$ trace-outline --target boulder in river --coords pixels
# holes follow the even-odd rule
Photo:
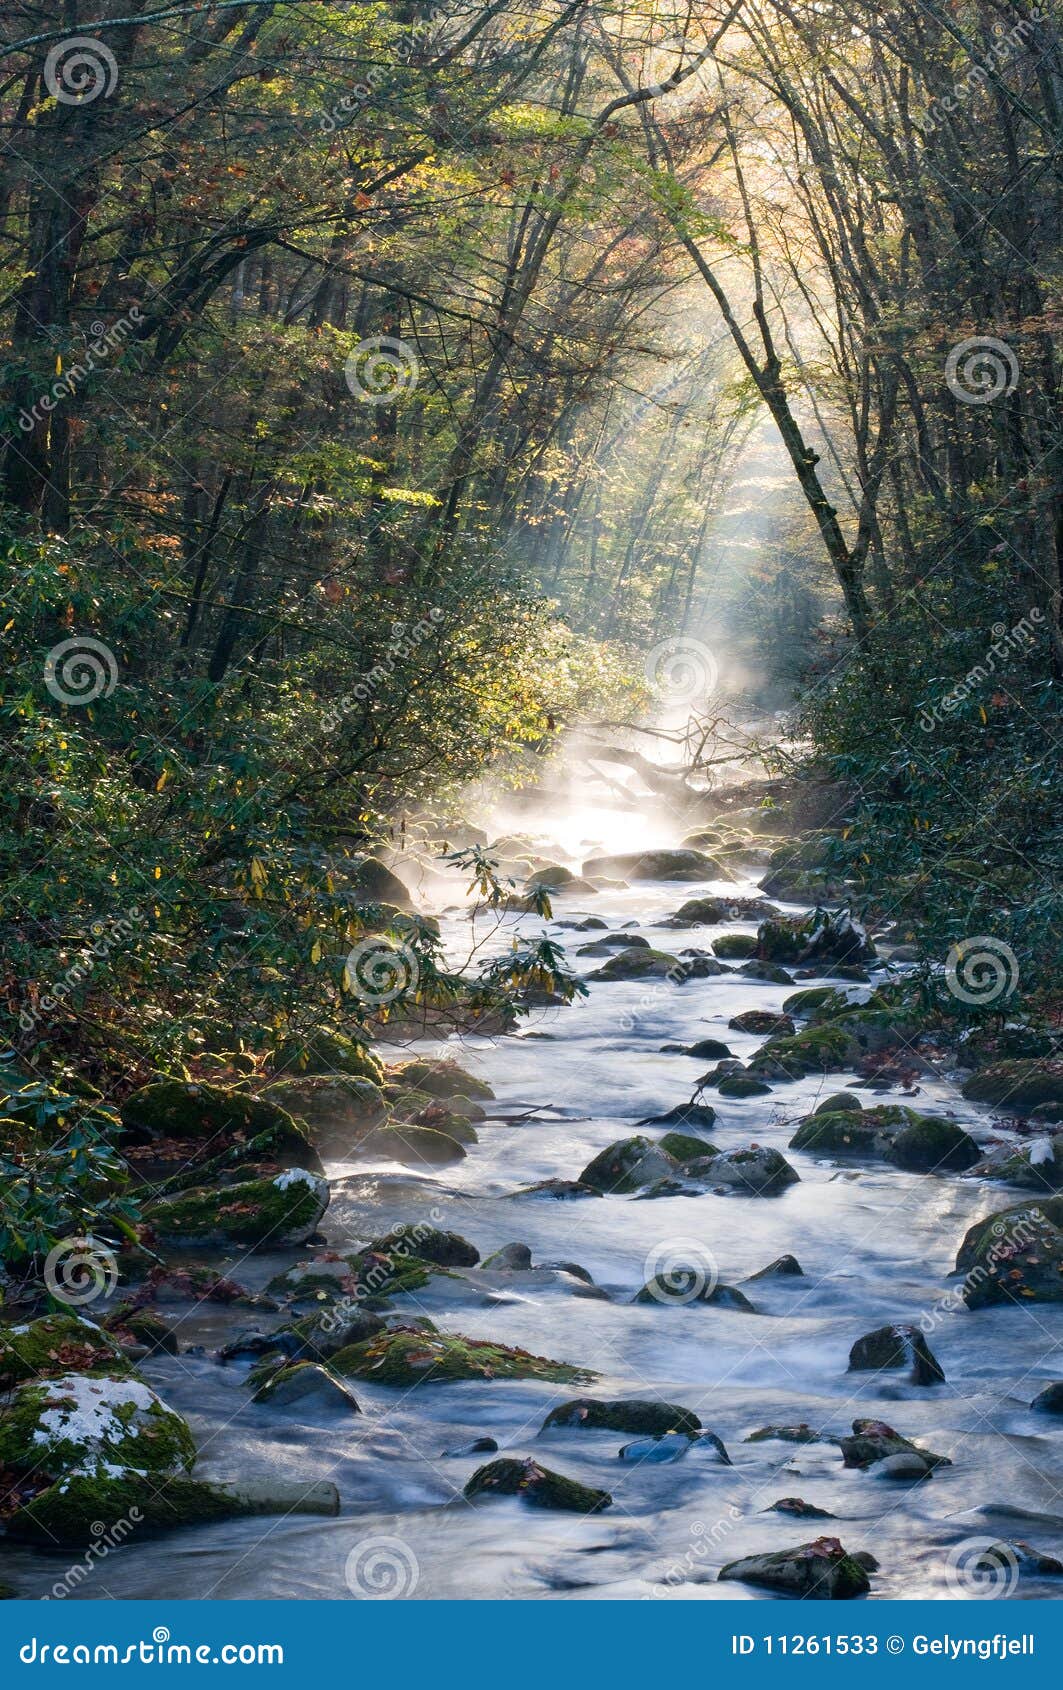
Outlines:
[[[962,1087],[963,1096],[968,1099],[993,1105],[999,1108],[1007,1107],[1009,1114],[1019,1114],[1038,1106],[1052,1104],[1063,1106],[1063,1058],[1001,1061],[971,1074]]]
[[[550,1178],[519,1189],[506,1195],[514,1199],[548,1199],[558,1201],[566,1201],[587,1198],[602,1198],[603,1192],[578,1180],[565,1180],[557,1178]]]
[[[194,1188],[149,1205],[144,1212],[145,1221],[163,1244],[201,1247],[234,1244],[251,1249],[280,1248],[306,1242],[316,1230],[329,1202],[328,1182],[310,1171],[294,1168],[273,1177],[253,1179],[222,1188]]]
[[[654,1125],[667,1125],[681,1129],[710,1130],[716,1122],[716,1110],[711,1106],[690,1101],[676,1106],[664,1113],[645,1118],[637,1124],[641,1126]]]
[[[790,964],[858,964],[874,955],[874,948],[863,926],[848,909],[836,910],[817,909],[809,915],[796,917],[779,916],[763,923],[758,930],[756,954],[767,960]]]
[[[343,1377],[361,1378],[374,1384],[402,1387],[428,1382],[450,1382],[460,1380],[535,1379],[558,1383],[579,1383],[593,1379],[594,1375],[583,1369],[503,1345],[454,1334],[443,1334],[410,1327],[392,1328],[367,1341],[337,1352],[332,1358],[332,1368]]]
[[[846,1112],[858,1114],[863,1110],[863,1102],[854,1092],[844,1091],[839,1093],[831,1094],[820,1103],[813,1112],[813,1116],[819,1116]]]
[[[534,1460],[503,1457],[477,1470],[464,1487],[463,1495],[470,1500],[480,1496],[516,1496],[527,1505],[547,1509],[588,1514],[598,1512],[612,1505],[612,1497],[605,1491],[591,1488],[543,1467]]]
[[[528,1245],[520,1242],[513,1242],[502,1247],[483,1260],[482,1267],[487,1270],[528,1271],[532,1270],[532,1254]]]
[[[922,1386],[945,1383],[945,1374],[930,1349],[925,1336],[916,1325],[897,1323],[884,1326],[862,1336],[852,1347],[849,1359],[849,1372],[907,1369],[909,1383]]]
[[[706,1303],[754,1314],[758,1312],[748,1298],[735,1287],[711,1280],[699,1285],[699,1280],[704,1279],[704,1270],[695,1263],[688,1267],[678,1265],[665,1274],[656,1275],[641,1288],[634,1298],[635,1304],[686,1305],[696,1302]]]
[[[892,1456],[900,1454],[914,1454],[922,1458],[931,1472],[938,1466],[952,1465],[950,1459],[925,1450],[900,1434],[884,1422],[867,1418],[858,1418],[852,1422],[852,1434],[841,1438],[840,1443],[844,1467],[865,1470]]]
[[[796,1257],[791,1254],[784,1254],[753,1274],[748,1276],[744,1282],[749,1283],[772,1278],[804,1277],[803,1271]]]
[[[776,985],[793,985],[793,978],[784,968],[774,962],[753,958],[739,966],[736,972],[741,976]]]
[[[579,1398],[562,1403],[550,1411],[541,1428],[543,1432],[557,1428],[612,1431],[647,1436],[662,1436],[672,1432],[695,1433],[701,1429],[701,1421],[693,1411],[655,1399],[622,1399],[601,1401],[589,1398]]]
[[[341,1408],[350,1413],[360,1413],[357,1400],[347,1384],[326,1366],[314,1361],[299,1361],[279,1368],[257,1386],[252,1399],[255,1403],[283,1407],[298,1405],[304,1409],[310,1404],[333,1408]]]
[[[319,1026],[304,1036],[286,1039],[278,1047],[273,1058],[274,1070],[293,1071],[296,1077],[301,1074],[343,1074],[381,1084],[385,1074],[384,1065],[368,1046],[339,1031]]]
[[[107,1472],[115,1468],[157,1473],[190,1472],[196,1458],[196,1445],[186,1422],[140,1380],[125,1374],[68,1374],[45,1381],[25,1380],[6,1401],[0,1427],[0,1468],[16,1474],[46,1474],[54,1478],[73,1472]]]
[[[663,1151],[675,1162],[681,1165],[694,1159],[720,1154],[718,1148],[705,1139],[689,1134],[671,1130],[658,1141],[659,1148]]]
[[[450,1268],[475,1266],[481,1259],[476,1247],[457,1232],[438,1229],[419,1222],[397,1225],[368,1246],[371,1251],[400,1257],[404,1252],[439,1266]]]
[[[660,1146],[644,1136],[637,1135],[610,1145],[587,1165],[579,1176],[579,1182],[607,1194],[631,1193],[672,1172],[677,1164]]]
[[[352,1076],[321,1074],[286,1078],[273,1083],[263,1096],[263,1101],[278,1105],[306,1128],[315,1145],[341,1154],[356,1144],[370,1131],[388,1117],[388,1107],[383,1092],[373,1081]]]
[[[746,960],[754,956],[757,950],[757,941],[755,936],[737,933],[719,935],[712,943],[713,953],[716,957],[726,960]]]
[[[970,1170],[975,1177],[996,1179],[1031,1191],[1054,1192],[1063,1187],[1063,1134],[1046,1134],[1022,1145],[1003,1145],[995,1147]]]
[[[100,1522],[135,1521],[138,1534],[201,1525],[238,1517],[300,1514],[337,1516],[340,1500],[334,1483],[278,1479],[204,1482],[181,1475],[128,1471],[117,1475],[99,1476],[74,1473],[57,1481],[25,1503],[5,1522],[9,1537],[49,1550],[74,1550],[100,1544]],[[69,1587],[61,1581],[58,1588],[66,1595]]]
[[[885,1158],[906,1171],[920,1173],[943,1172],[963,1172],[973,1167],[979,1160],[981,1153],[975,1141],[959,1124],[944,1117],[919,1115],[896,1134],[885,1151]]]
[[[851,1108],[847,1103],[843,1108],[819,1109],[804,1119],[789,1141],[790,1148],[813,1153],[881,1157],[910,1172],[965,1171],[979,1161],[979,1148],[961,1126],[945,1117],[926,1116],[903,1105],[880,1105],[869,1109]]]
[[[591,858],[582,864],[583,876],[616,876],[632,881],[701,880],[733,880],[734,876],[724,864],[701,851],[678,848]]]
[[[870,1580],[862,1564],[845,1549],[837,1538],[822,1537],[790,1549],[751,1555],[725,1565],[718,1575],[719,1581],[732,1580],[764,1586],[796,1599],[850,1599],[865,1595],[870,1589]]]
[[[743,1072],[735,1072],[724,1076],[717,1083],[717,1089],[721,1097],[732,1099],[739,1099],[770,1094],[771,1087],[762,1079],[755,1075]]]
[[[683,965],[679,958],[670,954],[643,947],[629,947],[614,954],[599,968],[586,978],[604,982],[634,980],[653,978],[673,978],[678,982],[682,977]]]
[[[798,1181],[800,1177],[780,1153],[772,1148],[754,1145],[747,1148],[724,1152],[699,1163],[688,1164],[686,1171],[712,1187],[723,1187],[758,1196],[776,1196]]]
[[[740,1013],[729,1020],[728,1027],[734,1030],[762,1037],[792,1036],[796,1030],[795,1023],[789,1015],[768,1011],[751,1010]]]
[[[1031,1402],[1030,1407],[1035,1411],[1056,1416],[1063,1416],[1063,1381],[1054,1381],[1043,1388]]]
[[[455,1096],[489,1100],[496,1096],[490,1085],[450,1059],[415,1058],[390,1067],[387,1074],[388,1084],[446,1099]]]
[[[777,1500],[764,1511],[776,1512],[796,1518],[811,1518],[824,1519],[837,1517],[830,1512],[797,1497],[785,1497]]]
[[[394,1122],[375,1128],[361,1139],[356,1147],[358,1157],[388,1160],[410,1167],[436,1167],[462,1160],[466,1155],[465,1144],[447,1132],[418,1124]]]
[[[637,1440],[620,1448],[618,1460],[635,1463],[670,1464],[684,1458],[694,1451],[708,1452],[723,1465],[732,1465],[724,1445],[716,1434],[704,1429],[694,1434],[674,1432]]]
[[[344,873],[351,886],[369,904],[391,904],[406,912],[414,908],[412,894],[401,880],[376,857],[365,857],[361,861],[344,864]]]
[[[775,1424],[762,1427],[747,1435],[744,1441],[756,1443],[768,1441],[779,1441],[801,1445],[820,1443],[839,1443],[839,1439],[820,1430],[812,1428],[806,1421],[794,1424]]]
[[[957,1255],[956,1270],[964,1275],[961,1293],[970,1310],[1002,1303],[1063,1302],[1063,1197],[1045,1196],[986,1217],[968,1229]]]
[[[188,1161],[200,1153],[214,1155],[239,1146],[241,1161],[300,1160],[313,1155],[308,1134],[275,1096],[258,1097],[242,1090],[172,1079],[151,1083],[130,1094],[121,1107],[121,1118],[130,1142],[159,1145],[161,1155],[165,1145],[193,1145],[195,1149],[176,1152],[180,1161]]]
[[[23,1380],[44,1378],[78,1372],[107,1371],[113,1374],[131,1370],[116,1338],[95,1323],[68,1312],[44,1315],[30,1322],[0,1326],[0,1391],[6,1391]]]

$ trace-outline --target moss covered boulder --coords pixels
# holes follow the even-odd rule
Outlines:
[[[1063,1133],[1052,1136],[1045,1135],[1021,1146],[1001,1146],[994,1149],[986,1158],[975,1165],[972,1171],[976,1176],[998,1179],[1028,1190],[1048,1193],[1063,1189]]]
[[[586,1398],[578,1398],[560,1404],[547,1415],[540,1430],[563,1429],[600,1430],[649,1436],[660,1436],[672,1432],[695,1433],[701,1429],[702,1422],[693,1411],[661,1401],[640,1399],[600,1400]]]
[[[130,1371],[117,1338],[94,1323],[70,1313],[46,1315],[29,1322],[0,1327],[0,1392],[24,1380],[45,1378],[68,1374],[104,1370],[114,1373]]]
[[[223,1246],[235,1244],[250,1248],[280,1248],[304,1243],[313,1235],[329,1203],[329,1190],[327,1181],[306,1169],[292,1168],[272,1178],[252,1179],[220,1189],[196,1188],[147,1206],[143,1219],[163,1244],[193,1246]]]
[[[360,1139],[352,1154],[375,1160],[393,1161],[410,1167],[438,1167],[462,1160],[466,1154],[465,1144],[444,1131],[414,1123],[392,1123],[375,1129]]]
[[[848,1030],[832,1023],[816,1027],[810,1027],[793,1036],[773,1039],[752,1057],[749,1064],[749,1071],[768,1080],[791,1080],[814,1074],[845,1070],[854,1066],[861,1054]]]
[[[303,1038],[291,1038],[280,1044],[274,1056],[275,1069],[296,1075],[343,1074],[368,1080],[381,1086],[385,1075],[384,1065],[369,1047],[340,1032],[320,1027]]]
[[[49,1486],[19,1508],[5,1523],[9,1537],[47,1549],[79,1549],[100,1542],[100,1522],[129,1522],[129,1532],[162,1531],[250,1516],[288,1515],[294,1513],[336,1516],[340,1501],[334,1484],[275,1481],[249,1481],[237,1484],[198,1481],[179,1474],[126,1472],[119,1475],[96,1476],[73,1474]],[[56,1590],[69,1595],[69,1580],[62,1580]],[[122,1541],[122,1535],[112,1526],[112,1541]]]
[[[963,1172],[973,1167],[979,1160],[981,1153],[974,1139],[957,1123],[946,1118],[921,1115],[898,1131],[885,1153],[887,1159],[906,1171],[920,1173],[943,1172]]]
[[[264,1100],[276,1103],[304,1126],[314,1144],[321,1148],[341,1153],[387,1119],[389,1114],[387,1102],[381,1088],[370,1080],[344,1075],[322,1074],[288,1078],[273,1083],[263,1095]]]
[[[166,1080],[144,1086],[126,1098],[121,1111],[123,1125],[132,1142],[157,1144],[170,1141],[185,1145],[190,1141],[207,1154],[221,1153],[234,1145],[244,1145],[249,1160],[304,1159],[310,1147],[307,1134],[276,1097],[258,1097],[244,1091],[197,1082]]]
[[[758,1196],[777,1196],[799,1180],[799,1176],[778,1150],[755,1145],[748,1148],[728,1151],[699,1162],[687,1164],[686,1171],[714,1189],[734,1190],[739,1193]]]
[[[472,1267],[480,1262],[480,1254],[476,1246],[456,1232],[433,1228],[419,1222],[411,1225],[400,1225],[373,1242],[369,1248],[382,1252],[396,1254],[405,1249],[422,1259],[443,1267]]]
[[[437,1098],[464,1097],[491,1100],[495,1095],[490,1085],[450,1059],[417,1058],[389,1067],[387,1074],[387,1084],[424,1093]]]
[[[678,848],[591,858],[582,864],[582,874],[587,877],[602,876],[617,877],[631,881],[700,880],[719,879],[730,881],[735,877],[720,860],[698,850]]]
[[[695,1159],[714,1156],[720,1153],[717,1147],[706,1140],[693,1135],[676,1131],[672,1131],[662,1136],[658,1143],[659,1148],[676,1163],[681,1165]]]
[[[598,1512],[612,1505],[612,1496],[605,1491],[591,1488],[543,1467],[534,1460],[503,1457],[478,1469],[466,1484],[463,1494],[469,1500],[482,1496],[516,1496],[527,1505],[545,1509],[588,1514]]]
[[[755,955],[757,948],[757,941],[754,936],[738,933],[722,934],[712,941],[713,955],[725,960],[745,960]]]
[[[660,1145],[641,1135],[611,1144],[591,1161],[578,1177],[580,1183],[606,1194],[620,1194],[633,1192],[673,1172],[677,1163]]]
[[[964,1275],[962,1294],[968,1308],[975,1309],[1002,1303],[1063,1302],[1063,1198],[1047,1196],[1013,1207],[975,1223],[966,1233],[957,1255],[956,1270]]]
[[[836,1537],[822,1537],[794,1548],[751,1555],[726,1564],[717,1576],[720,1581],[730,1580],[764,1586],[792,1599],[833,1600],[851,1599],[866,1595],[871,1588],[868,1574],[861,1562],[847,1551]]]
[[[398,1327],[382,1333],[368,1341],[342,1350],[332,1357],[332,1367],[337,1374],[391,1387],[406,1387],[424,1382],[443,1383],[463,1380],[534,1379],[558,1383],[583,1383],[595,1377],[585,1370],[507,1346],[457,1335],[428,1332],[416,1328]]]
[[[982,1102],[1019,1114],[1043,1105],[1063,1106],[1063,1060],[1031,1060],[1006,1061],[993,1064],[971,1075],[962,1087],[963,1097]]]
[[[671,977],[677,980],[682,978],[683,965],[678,957],[646,947],[629,947],[611,956],[601,967],[589,974],[588,979],[606,982]]]
[[[133,1377],[108,1374],[69,1374],[45,1381],[24,1381],[11,1395],[0,1418],[0,1466],[16,1473],[42,1472],[54,1478],[74,1470],[93,1472],[102,1467],[166,1473],[191,1470],[196,1458],[196,1446],[186,1422],[164,1404],[146,1384]]]
[[[897,1323],[882,1327],[862,1336],[852,1346],[849,1359],[849,1372],[873,1372],[905,1370],[910,1383],[921,1386],[945,1383],[945,1374],[929,1347],[925,1336],[918,1327],[910,1324]]]
[[[758,1096],[767,1095],[772,1090],[765,1080],[756,1075],[742,1072],[734,1072],[723,1076],[717,1083],[717,1088],[721,1097],[731,1099],[741,1099]]]
[[[751,1010],[743,1012],[731,1018],[728,1023],[728,1027],[734,1030],[762,1037],[776,1037],[793,1036],[796,1031],[795,1023],[789,1015],[766,1011]]]
[[[858,964],[874,956],[874,948],[863,926],[848,909],[837,910],[816,909],[812,914],[802,917],[777,917],[761,924],[757,937],[757,954],[766,960],[804,965]]]
[[[312,1406],[341,1409],[349,1413],[360,1413],[359,1405],[349,1386],[330,1369],[321,1363],[308,1360],[303,1360],[278,1368],[257,1384],[251,1401],[281,1408],[296,1406],[303,1410]]]
[[[830,1019],[832,1014],[842,1012],[848,1004],[845,995],[834,987],[823,986],[804,988],[791,994],[784,1000],[783,1011],[791,1016],[812,1017]]]

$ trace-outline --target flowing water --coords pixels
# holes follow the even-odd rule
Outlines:
[[[1050,1550],[1063,1533],[1016,1510],[1055,1516],[1063,1483],[1060,1430],[1027,1406],[1045,1381],[1062,1374],[1063,1306],[969,1312],[948,1295],[956,1247],[970,1223],[1022,1195],[969,1178],[911,1175],[878,1164],[846,1166],[786,1149],[797,1119],[854,1075],[808,1079],[744,1101],[719,1100],[711,1140],[724,1150],[755,1142],[784,1150],[801,1179],[778,1198],[712,1195],[562,1201],[512,1194],[545,1178],[575,1179],[590,1158],[645,1117],[687,1100],[705,1061],[660,1051],[661,1044],[718,1036],[744,1059],[763,1041],[726,1027],[741,1009],[779,1009],[789,990],[735,974],[707,980],[592,984],[588,999],[536,1014],[518,1035],[415,1046],[417,1053],[451,1053],[494,1086],[500,1118],[478,1126],[480,1142],[460,1165],[427,1174],[362,1163],[330,1165],[334,1195],[323,1228],[332,1249],[348,1251],[398,1223],[425,1220],[468,1236],[484,1255],[513,1240],[529,1244],[535,1263],[578,1262],[610,1300],[573,1294],[573,1281],[542,1273],[441,1276],[394,1307],[429,1316],[442,1329],[497,1340],[594,1370],[593,1395],[651,1397],[692,1408],[723,1440],[735,1465],[726,1467],[698,1448],[675,1465],[617,1460],[623,1433],[538,1430],[550,1408],[583,1388],[511,1381],[425,1385],[403,1392],[357,1383],[360,1417],[298,1404],[282,1411],[248,1404],[245,1364],[218,1365],[211,1352],[254,1318],[251,1310],[173,1310],[186,1352],[145,1364],[148,1380],[194,1427],[204,1477],[334,1480],[343,1503],[340,1516],[242,1520],[130,1543],[100,1560],[78,1597],[350,1598],[349,1561],[369,1549],[392,1560],[400,1591],[418,1598],[764,1598],[764,1591],[714,1580],[723,1562],[830,1533],[878,1558],[873,1596],[953,1596],[948,1556],[972,1538],[1020,1537]],[[955,1463],[913,1488],[844,1469],[836,1446],[742,1441],[762,1425],[806,1421],[836,1436],[857,1416],[878,1416]],[[609,1511],[588,1517],[535,1510],[510,1497],[466,1503],[461,1488],[486,1455],[444,1455],[482,1435],[613,1495]],[[655,925],[699,891],[755,896],[754,879],[740,885],[645,884],[556,903],[551,930],[584,973],[602,961],[574,956],[585,936],[563,925],[590,912],[667,950],[706,943],[719,928],[681,934]],[[693,1249],[714,1256],[722,1282],[736,1284],[786,1251],[798,1256],[805,1275],[746,1285],[756,1314],[705,1304],[632,1306],[631,1299],[661,1261]],[[855,1338],[889,1321],[923,1321],[949,1382],[930,1390],[846,1370]],[[951,1114],[984,1139],[991,1121],[944,1076],[921,1079],[916,1107]],[[70,1558],[17,1551],[7,1557],[22,1593],[50,1588]],[[800,1496],[837,1517],[820,1523],[764,1511],[781,1497]],[[233,1276],[261,1287],[292,1255],[230,1263]],[[469,914],[456,910],[442,924],[455,956],[469,947]],[[1014,1595],[1051,1596],[1059,1585],[1024,1573]],[[505,933],[543,930],[538,917],[507,919]],[[632,831],[626,848],[649,842]]]

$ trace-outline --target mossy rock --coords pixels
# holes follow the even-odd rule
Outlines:
[[[150,1084],[131,1094],[122,1105],[121,1116],[125,1129],[134,1141],[151,1142],[162,1140],[195,1141],[219,1152],[237,1141],[254,1142],[255,1154],[262,1160],[278,1157],[304,1155],[310,1145],[306,1134],[276,1096],[258,1097],[243,1091],[202,1083],[170,1079]]]
[[[717,1575],[720,1581],[736,1581],[763,1586],[792,1599],[847,1600],[866,1595],[872,1586],[862,1562],[847,1552],[837,1538],[823,1537],[793,1548],[751,1555],[726,1564]]]
[[[270,1085],[263,1095],[265,1100],[274,1102],[303,1124],[316,1145],[341,1149],[349,1146],[387,1119],[389,1111],[383,1092],[370,1080],[344,1075],[307,1075],[302,1077],[279,1080]]]
[[[675,956],[646,947],[629,947],[611,956],[600,968],[589,974],[588,979],[606,982],[671,977],[682,979],[683,963]]]
[[[343,1074],[368,1080],[378,1086],[382,1085],[385,1075],[384,1065],[368,1047],[344,1034],[326,1029],[317,1029],[304,1039],[290,1039],[279,1045],[274,1058],[274,1066],[280,1070],[291,1070],[296,1074]]]
[[[397,1092],[389,1098],[392,1114],[391,1125],[424,1126],[446,1134],[460,1143],[468,1145],[478,1143],[478,1135],[466,1111],[471,1110],[484,1114],[482,1107],[471,1100],[449,1099],[445,1101],[425,1093],[406,1090]],[[452,1108],[452,1101],[466,1107]]]
[[[658,1436],[673,1432],[695,1433],[701,1429],[702,1422],[693,1411],[654,1399],[599,1400],[586,1398],[579,1398],[561,1404],[550,1411],[543,1423],[542,1432],[553,1429],[603,1430],[635,1435]]]
[[[439,1383],[465,1380],[534,1379],[557,1383],[584,1383],[595,1377],[586,1370],[506,1346],[453,1334],[427,1333],[419,1329],[394,1328],[364,1342],[334,1354],[331,1365],[340,1376],[357,1378],[379,1385],[406,1387],[425,1382]]]
[[[816,1014],[823,1014],[823,1018],[830,1019],[833,1014],[842,1012],[847,1006],[847,1000],[842,992],[830,986],[804,988],[791,994],[784,1000],[783,1011],[789,1015],[806,1017]]]
[[[715,1282],[701,1284],[702,1271],[696,1264],[685,1268],[678,1265],[666,1274],[655,1275],[639,1291],[632,1301],[637,1305],[689,1306],[695,1303],[712,1304],[746,1313],[754,1314],[758,1312],[750,1300],[736,1287]]]
[[[149,1309],[122,1306],[109,1312],[106,1318],[107,1329],[113,1332],[124,1348],[127,1336],[150,1353],[179,1354],[179,1343],[175,1330]]]
[[[116,1375],[132,1371],[116,1339],[96,1324],[69,1313],[44,1315],[28,1323],[0,1327],[0,1391],[7,1390],[24,1380],[95,1371],[107,1371]]]
[[[721,899],[708,897],[687,900],[665,925],[679,928],[715,925],[727,920],[727,906]]]
[[[378,1127],[359,1141],[357,1149],[359,1155],[393,1161],[406,1166],[427,1167],[443,1166],[464,1159],[466,1152],[465,1146],[448,1133],[421,1125],[394,1123],[387,1126]]]
[[[1056,1134],[1053,1138],[1043,1137],[1017,1148],[1000,1147],[971,1170],[977,1176],[993,1178],[1033,1191],[1054,1192],[1063,1187],[1063,1134]]]
[[[921,1116],[898,1133],[886,1151],[886,1158],[904,1170],[917,1173],[944,1172],[963,1172],[974,1166],[980,1159],[979,1147],[970,1135],[956,1123],[943,1117]]]
[[[855,1047],[853,1036],[844,1028],[833,1023],[807,1028],[792,1037],[773,1039],[752,1057],[749,1064],[749,1071],[763,1078],[781,1080],[797,1079],[811,1074],[845,1070],[852,1067],[862,1053]]]
[[[109,1374],[68,1374],[48,1381],[23,1381],[7,1402],[0,1423],[0,1465],[18,1473],[44,1472],[54,1479],[73,1470],[94,1470],[103,1465],[149,1472],[191,1471],[196,1459],[195,1442],[185,1421],[165,1405],[146,1384],[134,1377]]]
[[[421,1259],[443,1267],[472,1267],[480,1262],[480,1254],[476,1247],[460,1234],[428,1227],[420,1222],[409,1225],[400,1225],[372,1243],[368,1248],[385,1253],[393,1253],[407,1248]]]
[[[348,1412],[360,1413],[360,1407],[348,1385],[320,1361],[302,1360],[274,1370],[256,1386],[252,1398],[253,1403],[284,1407],[298,1405],[304,1407],[312,1401],[331,1407],[341,1407]]]
[[[707,1141],[689,1134],[673,1131],[662,1136],[657,1146],[676,1163],[682,1164],[693,1159],[719,1154],[718,1148]]]
[[[861,963],[874,955],[874,949],[865,929],[853,916],[850,910],[829,910],[818,908],[808,915],[799,917],[777,917],[760,924],[757,937],[757,954],[764,959],[781,963],[850,965]]]
[[[820,1103],[812,1113],[817,1116],[846,1112],[853,1113],[860,1113],[864,1107],[862,1101],[854,1092],[844,1091],[839,1093],[831,1094]]]
[[[661,1146],[640,1134],[628,1139],[615,1142],[593,1158],[578,1177],[580,1183],[606,1194],[620,1194],[631,1193],[674,1171],[675,1162]],[[701,1155],[709,1154],[708,1150],[702,1150]]]
[[[755,955],[757,948],[757,940],[754,936],[738,933],[722,934],[712,941],[712,950],[714,955],[725,960],[745,960]]]
[[[1063,1198],[1046,1196],[1009,1208],[974,1224],[965,1235],[957,1255],[956,1270],[964,1275],[961,1293],[970,1310],[999,1304],[1063,1301]]]
[[[793,977],[786,970],[774,962],[753,958],[739,966],[736,972],[745,977],[771,984],[786,986],[793,984]]]
[[[459,1096],[491,1100],[495,1093],[488,1083],[471,1074],[457,1063],[449,1059],[416,1058],[390,1067],[387,1076],[389,1084],[396,1084],[440,1098]]]
[[[730,870],[718,859],[696,850],[688,849],[663,849],[588,859],[582,864],[582,873],[586,877],[605,875],[635,881],[735,879]]]
[[[757,1076],[744,1073],[734,1073],[723,1077],[718,1083],[717,1090],[722,1098],[739,1099],[768,1094],[772,1088]]]
[[[100,1522],[129,1522],[130,1532],[161,1531],[210,1524],[233,1518],[291,1513],[297,1506],[304,1512],[312,1499],[289,1494],[281,1496],[279,1487],[209,1483],[183,1476],[126,1472],[116,1476],[71,1475],[45,1489],[6,1520],[9,1537],[48,1550],[73,1550],[100,1544]],[[337,1513],[338,1499],[332,1507],[313,1506],[313,1513]],[[70,1589],[69,1577],[60,1584],[65,1596]],[[271,1500],[270,1489],[278,1491]]]
[[[789,1141],[789,1149],[818,1153],[877,1155],[884,1148],[880,1133],[873,1121],[865,1121],[863,1114],[847,1109],[824,1114],[815,1113],[804,1120]]]
[[[999,1062],[972,1074],[961,1088],[964,1098],[1000,1107],[1006,1105],[1013,1114],[1044,1105],[1063,1105],[1063,1060],[1041,1060],[1030,1059]]]
[[[479,1496],[515,1496],[528,1505],[545,1509],[590,1514],[612,1506],[612,1496],[603,1490],[593,1489],[543,1467],[537,1461],[503,1457],[477,1470],[464,1487],[463,1495],[470,1500]]]
[[[795,1035],[796,1029],[793,1019],[789,1015],[768,1011],[751,1010],[743,1012],[731,1018],[728,1023],[728,1028],[762,1037],[788,1037]]]
[[[304,1242],[312,1236],[328,1205],[329,1193],[327,1181],[303,1169],[290,1169],[275,1177],[249,1180],[219,1190],[198,1187],[147,1206],[143,1218],[162,1243],[199,1246],[239,1244],[249,1248],[277,1248]]]
[[[953,1465],[950,1459],[918,1446],[882,1421],[864,1418],[852,1421],[852,1434],[839,1440],[844,1466],[851,1469],[865,1470],[895,1455],[914,1455],[920,1457],[931,1473],[936,1467]]]
[[[747,1149],[737,1149],[721,1153],[704,1161],[687,1164],[685,1171],[713,1187],[719,1186],[758,1196],[776,1196],[792,1185],[799,1182],[799,1175],[778,1151],[768,1147],[752,1146]]]

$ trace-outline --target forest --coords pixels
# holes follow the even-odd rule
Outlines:
[[[595,1567],[601,1595],[687,1595],[710,1579],[763,1596],[1058,1595],[1063,1523],[1030,1548],[992,1510],[1006,1492],[1042,1511],[1059,1493],[1063,1270],[1063,426],[1060,417],[1063,19],[1057,0],[317,0],[13,0],[0,27],[0,592],[0,1588],[24,1596],[48,1590],[97,1523],[113,1591],[150,1595],[178,1532],[204,1543],[201,1596],[564,1596],[588,1574],[579,1550],[634,1513],[648,1534]],[[914,1525],[914,1485],[929,1479],[982,1523]],[[461,1503],[465,1589],[432,1511]],[[562,1548],[527,1524],[528,1504],[573,1520]],[[307,1545],[299,1517],[338,1513],[351,1532]],[[41,1431],[50,1392],[69,1404],[66,1433]],[[245,1559],[280,1516],[270,1572]],[[501,1573],[489,1518],[514,1510]]]

